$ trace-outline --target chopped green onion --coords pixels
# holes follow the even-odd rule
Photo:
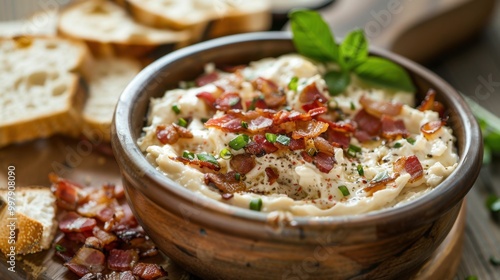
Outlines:
[[[56,244],[55,247],[56,251],[61,252],[65,252],[66,250],[67,249],[63,246],[59,244]]]
[[[241,126],[246,129],[248,128],[248,123],[244,121],[241,121]]]
[[[249,136],[244,134],[239,134],[241,135],[237,135],[236,137],[229,141],[229,143],[228,143],[231,148],[235,150],[239,150],[243,148],[248,144],[249,140]]]
[[[182,155],[183,158],[186,158],[190,160],[194,160],[195,158],[195,157],[194,153],[192,153],[188,151],[184,151]]]
[[[394,148],[401,148],[402,146],[403,145],[399,142],[396,142],[393,147]]]
[[[181,111],[177,104],[174,104],[172,107],[172,109],[175,113],[176,114],[180,114]]]
[[[203,123],[205,123],[210,119],[208,118],[201,118],[201,122]]]
[[[384,171],[377,173],[375,177],[370,181],[374,182],[379,182],[385,179],[389,176],[387,171],[385,169]]]
[[[277,138],[277,135],[272,133],[265,133],[265,136],[266,140],[270,142],[271,143],[272,143],[276,142]]]
[[[183,118],[179,118],[178,123],[178,125],[183,127],[187,127],[187,123],[188,124],[186,120]]]
[[[350,108],[353,112],[356,108],[355,105],[351,100],[350,104]]]
[[[241,174],[239,173],[235,173],[235,177],[236,181],[240,181],[241,179]]]
[[[199,160],[207,162],[214,164],[218,166],[219,164],[215,157],[213,155],[204,153],[206,154],[196,154],[196,156]]]
[[[250,209],[256,211],[260,211],[262,207],[262,199],[260,198],[255,198],[251,200],[249,206]]]
[[[278,135],[276,139],[276,143],[277,142],[283,145],[287,146],[289,145],[291,140],[288,136],[284,135]]]
[[[356,154],[362,151],[363,150],[359,147],[355,145],[350,144],[348,150],[347,149],[347,154],[352,157],[356,157]]]
[[[346,186],[344,185],[340,185],[342,186],[338,186],[338,188],[341,192],[343,195],[344,196],[349,196],[350,194],[350,193]]]
[[[293,109],[291,108],[293,107],[287,106],[283,109],[287,111],[291,111]]]
[[[364,176],[364,170],[362,165],[360,163],[357,167],[358,174],[361,176]]]
[[[292,77],[292,78],[289,83],[288,86],[289,89],[295,91],[297,91],[298,85],[298,79],[299,81],[298,77]]]
[[[407,142],[411,144],[411,145],[415,145],[414,144],[416,140],[414,138],[408,137],[410,138],[406,138]]]
[[[317,154],[317,150],[314,148],[312,147],[308,149],[307,152],[309,156],[315,156]]]
[[[226,160],[230,160],[232,157],[233,156],[230,150],[226,148],[225,148],[221,150],[220,155],[221,158]]]

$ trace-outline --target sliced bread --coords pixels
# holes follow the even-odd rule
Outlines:
[[[85,45],[77,41],[51,37],[22,37],[0,39],[0,108],[0,147],[13,143],[43,137],[47,137],[57,133],[73,136],[77,136],[81,130],[79,126],[81,110],[85,96],[80,85],[78,73],[84,72],[89,54]]]
[[[184,31],[175,31],[164,29],[158,29],[146,26],[135,22],[122,7],[110,1],[98,0],[91,0],[87,1],[78,1],[61,12],[58,25],[58,33],[68,37],[84,40],[96,56],[122,56],[141,57],[146,55],[157,48],[162,47],[172,49],[186,45],[191,40],[191,33]]]
[[[134,18],[138,21],[151,26],[162,28],[171,28],[179,30],[187,29],[212,22],[208,31],[209,37],[220,36],[235,33],[258,31],[269,29],[271,19],[270,8],[270,1],[266,0],[243,1],[239,0],[219,0],[215,1],[211,0],[124,0],[127,4],[126,6]]]
[[[110,129],[113,117],[114,110],[120,95],[127,85],[132,79],[141,69],[141,65],[138,61],[124,58],[105,58],[101,59],[96,59],[93,64],[93,71],[90,76],[89,81],[89,94],[83,110],[83,118],[84,122],[83,127],[83,135],[95,135],[99,133],[105,141],[110,142]]]
[[[57,229],[56,212],[56,199],[49,188],[43,187],[17,187],[13,194],[4,189],[0,191],[3,206],[0,206],[0,223],[5,226],[0,227],[0,250],[5,254],[11,253],[11,246],[15,246],[15,254],[26,254],[38,252],[42,250],[50,248]],[[11,236],[15,239],[15,244],[8,241]],[[15,206],[11,209],[9,206]],[[6,225],[12,225],[12,227]]]

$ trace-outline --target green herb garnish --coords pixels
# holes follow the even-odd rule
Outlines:
[[[335,41],[332,33],[327,24],[317,12],[308,10],[294,10],[289,14],[293,36],[293,42],[298,52],[303,55],[310,58],[324,63],[333,62],[337,63],[340,69],[327,72],[324,77],[331,95],[336,95],[344,91],[350,82],[350,77],[352,73],[356,74],[359,78],[370,84],[413,93],[416,89],[410,77],[404,68],[384,58],[371,56],[368,55],[368,44],[365,36],[362,30],[355,30],[349,33],[341,44],[338,45]]]
[[[236,181],[240,181],[241,179],[241,174],[239,173],[235,173],[235,175],[234,176]]]
[[[358,166],[357,164],[357,169],[358,173],[360,176],[364,176],[364,170],[362,165],[360,163]]]
[[[194,160],[195,158],[195,157],[194,153],[192,153],[188,151],[184,151],[182,155],[183,158],[186,158],[190,160]]]
[[[277,135],[272,133],[265,133],[265,137],[267,141],[271,143],[275,143],[277,139]]]
[[[67,249],[63,246],[59,244],[56,244],[55,247],[56,251],[61,252],[65,252],[66,250]]]
[[[347,154],[352,157],[356,157],[356,154],[362,151],[361,147],[355,146],[357,145],[350,144],[347,150]]]
[[[388,178],[389,176],[387,171],[385,170],[383,171],[376,174],[376,175],[371,181],[376,183]]]
[[[241,126],[246,129],[248,128],[248,123],[244,121],[241,121]]]
[[[353,112],[356,108],[355,105],[351,100],[350,104],[350,108]]]
[[[314,148],[312,147],[308,149],[307,152],[309,156],[315,156],[317,153],[318,151]]]
[[[225,148],[221,150],[219,154],[222,159],[229,160],[231,159],[233,155],[232,154],[230,150],[226,148]]]
[[[393,146],[393,148],[401,148],[402,146],[403,145],[399,142],[396,142]]]
[[[292,77],[288,85],[288,87],[290,90],[297,91],[298,85],[298,79],[299,81],[298,77]]]
[[[262,205],[262,199],[260,198],[255,198],[251,200],[249,206],[250,210],[259,211],[261,211]]]
[[[202,154],[196,154],[196,157],[201,161],[209,162],[210,163],[214,164],[218,166],[219,164],[217,160],[213,155],[204,153]]]
[[[414,138],[410,137],[405,139],[407,140],[406,141],[412,145],[414,145],[414,144],[416,141]]]
[[[177,124],[182,127],[187,127],[188,123],[187,120],[183,119],[185,118],[180,118],[179,117],[178,122]]]
[[[180,114],[181,111],[177,104],[173,104],[175,105],[172,105],[172,110],[173,110],[175,114]]]
[[[250,140],[248,135],[242,134],[238,135],[236,137],[229,141],[228,146],[235,150],[239,150],[243,148],[247,145]]]
[[[289,145],[291,140],[290,137],[289,137],[285,135],[278,135],[276,139],[276,143],[277,142],[283,145],[287,146]]]
[[[350,194],[350,193],[346,186],[344,185],[340,185],[342,186],[338,186],[338,188],[341,192],[343,196],[349,196]]]

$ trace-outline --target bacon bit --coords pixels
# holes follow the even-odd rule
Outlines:
[[[139,277],[140,279],[151,280],[157,279],[168,275],[166,271],[160,266],[156,264],[142,263],[138,263],[133,269],[132,271],[134,275]]]
[[[114,242],[118,239],[116,235],[113,233],[105,231],[96,226],[92,231],[92,234],[102,242],[103,246],[105,246]]]
[[[177,132],[179,136],[179,138],[193,138],[193,136],[192,132],[188,129],[174,123],[172,125],[175,129]]]
[[[60,178],[55,173],[49,173],[49,179],[52,183],[52,191],[57,199],[57,203],[58,207],[68,210],[76,210],[77,206],[87,200],[88,194],[77,184],[65,179]]]
[[[334,146],[338,146],[344,148],[348,148],[348,147],[350,143],[350,138],[349,134],[345,133],[343,133],[334,129],[332,129],[329,125],[329,129],[323,134],[325,139]]]
[[[261,157],[265,155],[266,153],[266,152],[261,144],[256,143],[255,141],[252,141],[246,145],[244,149],[247,153],[254,155],[257,157]]]
[[[435,97],[436,95],[436,91],[433,89],[429,89],[426,94],[425,98],[417,108],[420,111],[433,110],[434,106]]]
[[[248,66],[246,65],[221,65],[216,68],[218,68],[225,72],[232,73],[236,72],[240,70],[242,70]]]
[[[314,145],[318,151],[322,152],[328,155],[329,156],[333,156],[335,152],[334,147],[334,146],[330,144],[327,140],[322,137],[316,137],[312,140],[314,141]]]
[[[219,76],[217,72],[211,72],[213,73],[209,73],[202,75],[195,80],[195,82],[196,86],[200,87],[216,81],[219,79]]]
[[[91,218],[85,218],[81,216],[74,212],[68,212],[61,220],[59,225],[59,229],[64,232],[78,232],[91,231],[96,224],[96,220]]]
[[[248,124],[248,130],[253,133],[257,133],[258,132],[263,131],[273,125],[273,120],[265,117],[260,116],[255,119],[249,121]]]
[[[279,174],[277,170],[276,169],[271,167],[267,167],[266,169],[265,167],[265,172],[268,178],[269,184],[274,184],[277,180],[279,178]]]
[[[99,220],[103,222],[106,222],[112,218],[115,213],[115,207],[113,206],[106,206],[100,210],[96,215],[95,217]]]
[[[145,237],[145,233],[142,228],[143,227],[138,226],[134,228],[127,228],[129,227],[120,230],[116,230],[115,232],[118,238],[128,244],[132,242],[136,239],[141,239]]]
[[[156,136],[159,141],[163,144],[174,144],[178,141],[179,137],[179,135],[176,130],[172,125],[164,126],[166,125],[158,125],[156,129]]]
[[[200,99],[202,99],[209,108],[214,109],[215,109],[215,107],[216,97],[211,93],[203,91],[195,95]]]
[[[90,230],[86,230],[88,231],[78,232],[67,232],[66,231],[65,236],[68,240],[76,242],[81,244],[85,243],[85,241],[87,238],[92,236],[92,231]]]
[[[318,108],[314,108],[307,111],[308,112],[307,114],[312,117],[315,117],[325,113],[328,111],[328,108],[324,107],[316,107]]]
[[[264,150],[266,154],[272,153],[278,150],[278,147],[268,141],[267,140],[264,135],[258,134],[253,137],[253,141],[260,145],[262,150]]]
[[[245,190],[246,188],[245,183],[241,181],[236,180],[235,176],[237,172],[231,171],[225,174],[219,173],[213,174],[215,173],[206,173],[204,178],[206,185],[212,184],[223,193],[233,193]]]
[[[220,96],[220,97],[216,99],[214,105],[215,109],[226,112],[227,111],[233,109],[240,109],[244,108],[242,106],[241,99],[238,93],[230,92],[229,93],[225,93]]]
[[[217,128],[225,132],[239,132],[244,130],[244,129],[241,124],[242,120],[242,119],[237,116],[230,114],[226,114],[222,116],[223,117],[209,119],[204,125],[207,127],[212,127]]]
[[[91,237],[86,238],[84,245],[85,247],[100,250],[102,251],[103,245],[101,241],[97,238],[93,236],[89,236]]]
[[[334,157],[322,152],[319,152],[315,157],[314,155],[314,160],[313,162],[318,169],[322,172],[325,173],[329,173],[330,170],[333,169],[335,162],[336,162]]]
[[[427,139],[429,139],[436,133],[445,125],[445,122],[443,121],[430,121],[432,122],[425,123],[420,129],[421,131]]]
[[[112,249],[109,254],[107,261],[108,268],[113,270],[120,271],[126,271],[130,270],[135,266],[139,259],[137,251],[133,250],[126,250]]]
[[[289,149],[293,151],[296,150],[300,150],[305,149],[306,146],[303,138],[297,139],[291,138],[290,140]]]
[[[313,108],[324,106],[325,105],[322,104],[327,102],[327,98],[321,93],[319,91],[315,83],[311,83],[303,89],[299,96],[299,101],[304,104],[302,107],[305,111],[308,111]]]
[[[353,120],[357,124],[358,130],[364,131],[371,137],[369,138],[379,135],[379,134],[381,127],[381,123],[380,119],[370,114],[366,111],[364,110],[360,110],[355,116]],[[361,141],[359,138],[357,139]]]
[[[351,123],[342,121],[334,122],[321,117],[318,117],[317,120],[320,121],[324,122],[329,124],[329,129],[344,133],[351,133],[355,131],[356,130],[355,126]]]
[[[264,97],[264,101],[269,108],[277,108],[282,106],[286,104],[286,96],[280,91],[278,86],[273,81],[260,77],[252,82],[252,85],[259,91],[263,93]]]
[[[234,156],[233,157],[230,161],[230,165],[232,169],[241,174],[246,174],[252,170],[256,165],[255,157],[252,154],[246,153],[242,154],[238,154]]]
[[[373,194],[374,193],[380,190],[386,189],[387,185],[392,182],[395,181],[396,177],[388,177],[378,181],[374,182],[370,182],[370,183],[366,188],[365,186],[364,191],[368,193],[368,196],[372,196]]]
[[[394,164],[394,171],[401,174],[401,173],[405,172],[411,175],[409,182],[412,183],[422,178],[424,173],[423,168],[418,158],[414,155],[407,157],[403,156],[398,159]]]
[[[105,255],[100,251],[92,248],[82,247],[77,252],[73,258],[68,262],[63,264],[76,274],[81,277],[86,274],[90,272],[95,273],[104,271],[105,265]]]
[[[404,120],[397,119],[399,120],[396,120],[390,116],[386,115],[383,115],[381,119],[381,124],[382,122],[381,129],[381,136],[387,139],[397,139],[403,137],[405,138],[410,136],[410,134],[407,130],[403,121]]]
[[[296,139],[303,138],[313,138],[318,136],[322,133],[326,131],[328,128],[328,124],[323,122],[317,121],[313,119],[314,120],[308,121],[310,122],[300,121],[296,122],[297,130],[293,131],[292,136],[292,138]]]
[[[312,163],[314,159],[313,158],[311,155],[309,155],[307,151],[301,151],[301,154],[304,160],[309,163]]]
[[[55,244],[56,252],[55,251],[56,256],[60,257],[64,262],[66,262],[70,261],[81,246],[80,244],[74,241],[68,239],[63,236],[61,236],[56,242]],[[61,247],[61,250],[56,249]]]
[[[358,141],[362,143],[368,141],[373,140],[374,137],[369,135],[366,131],[358,130],[354,132],[354,136]]]
[[[359,99],[359,101],[363,108],[370,114],[377,117],[380,117],[385,114],[385,115],[396,116],[400,114],[403,105],[399,102],[381,101],[374,100],[364,95]]]
[[[180,162],[185,164],[186,165],[191,165],[198,166],[201,168],[207,168],[215,171],[219,171],[221,168],[220,166],[210,162],[198,160],[196,159],[189,159],[184,157],[178,156],[176,157],[170,159],[172,159]]]
[[[255,97],[251,100],[245,102],[245,105],[248,111],[259,109],[267,109],[268,107],[264,99],[264,97],[258,96],[260,97]]]

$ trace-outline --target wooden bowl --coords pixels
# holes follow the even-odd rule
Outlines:
[[[267,221],[265,213],[230,206],[194,193],[166,177],[148,162],[136,143],[144,125],[150,99],[162,96],[167,89],[175,88],[180,80],[192,80],[203,72],[204,64],[211,62],[234,65],[296,51],[288,33],[266,32],[225,37],[185,48],[164,56],[146,68],[131,82],[122,95],[116,108],[112,138],[113,150],[120,166],[127,198],[140,223],[159,248],[174,261],[187,270],[206,279],[393,279],[405,278],[419,269],[448,234],[459,212],[462,200],[472,186],[480,171],[482,155],[482,140],[480,130],[470,110],[460,95],[443,80],[428,70],[404,58],[382,50],[372,49],[370,53],[392,60],[408,70],[421,94],[431,87],[437,91],[439,99],[449,110],[450,118],[448,123],[454,130],[460,161],[455,171],[430,193],[404,206],[368,214],[339,217],[296,217],[291,224],[277,225]]]

